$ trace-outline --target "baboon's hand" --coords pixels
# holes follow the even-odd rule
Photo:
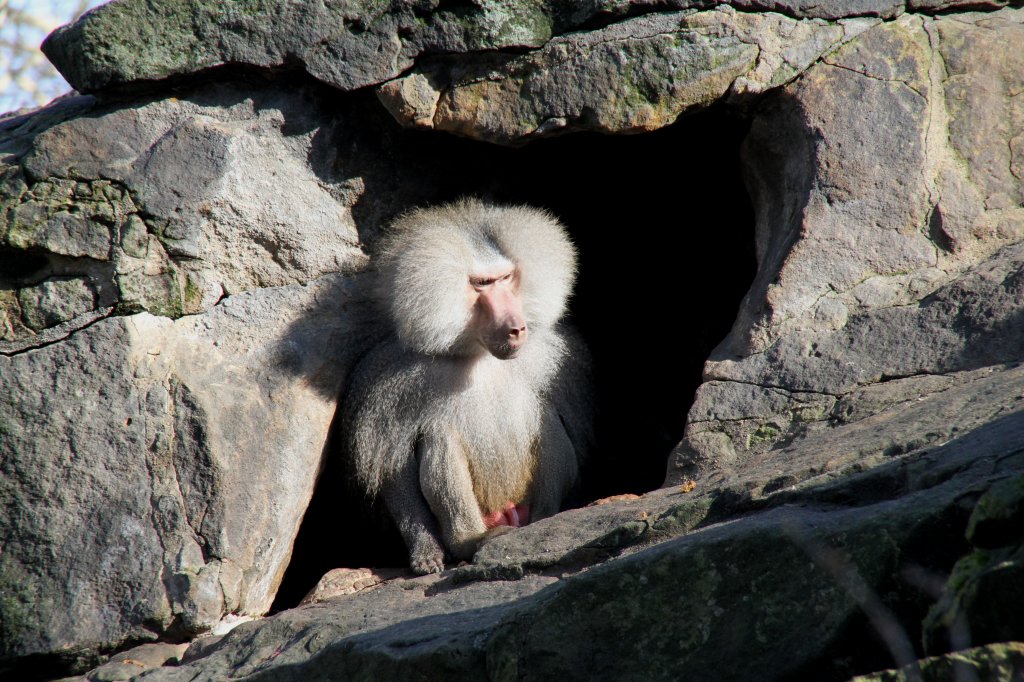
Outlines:
[[[444,550],[440,543],[431,535],[424,533],[416,542],[410,553],[410,566],[412,571],[418,575],[423,575],[433,573],[441,573],[444,569]]]

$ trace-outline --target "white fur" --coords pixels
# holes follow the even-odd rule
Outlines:
[[[528,329],[551,326],[561,318],[575,279],[576,253],[563,227],[546,212],[528,207],[495,207],[470,198],[444,206],[413,211],[398,220],[380,258],[380,268],[385,297],[400,339],[409,349],[428,354],[448,354],[457,350],[470,318],[470,311],[463,301],[467,275],[480,268],[487,269],[501,263],[523,263],[520,290]]]
[[[413,212],[398,219],[379,256],[379,293],[382,307],[394,325],[394,334],[369,353],[357,367],[342,410],[347,446],[359,482],[372,495],[382,494],[409,546],[413,568],[420,572],[439,570],[441,543],[456,557],[469,557],[485,531],[482,514],[497,511],[507,502],[531,504],[534,519],[556,512],[576,479],[580,462],[589,446],[592,432],[587,351],[574,334],[560,323],[575,277],[575,251],[562,226],[546,212],[526,207],[495,207],[472,199]],[[513,266],[519,271],[519,293],[529,334],[518,354],[508,360],[466,351],[470,320],[469,277],[475,273]]]

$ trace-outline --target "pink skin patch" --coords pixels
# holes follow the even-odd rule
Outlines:
[[[488,529],[500,526],[519,527],[527,525],[529,521],[530,514],[529,505],[523,504],[518,505],[510,501],[508,501],[501,510],[485,514],[483,518],[485,525]]]
[[[509,359],[516,356],[527,339],[527,327],[519,294],[519,284],[517,271],[501,269],[471,275],[469,281],[470,302],[474,318],[471,326],[477,331],[480,344],[498,359]]]

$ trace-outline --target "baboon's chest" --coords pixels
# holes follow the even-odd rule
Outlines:
[[[492,387],[487,396],[480,392],[467,392],[457,416],[449,425],[449,434],[458,442],[457,446],[466,458],[473,481],[474,492],[484,513],[499,509],[507,502],[521,502],[526,499],[536,470],[542,419],[542,404],[529,387],[506,384]]]

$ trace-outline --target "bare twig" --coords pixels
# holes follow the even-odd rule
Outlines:
[[[102,4],[102,0],[0,0],[0,112],[40,105],[69,90],[69,86],[46,59],[39,49],[40,43],[49,33],[63,23],[74,20],[88,9]]]

